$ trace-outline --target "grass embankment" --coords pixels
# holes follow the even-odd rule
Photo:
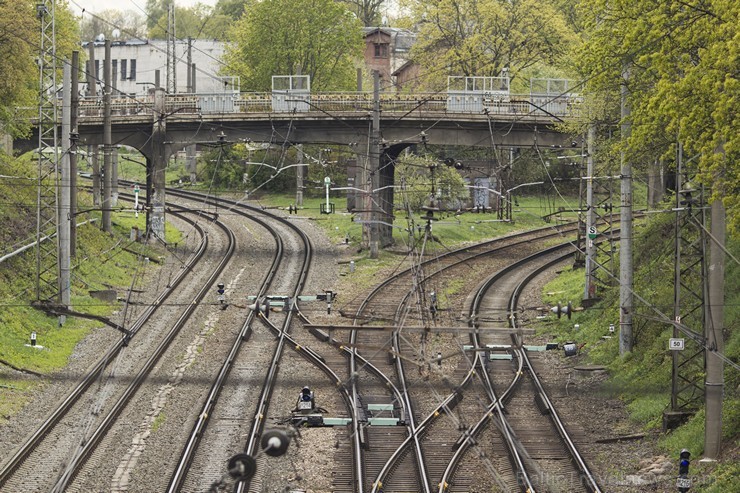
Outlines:
[[[66,365],[77,343],[92,330],[113,330],[93,321],[69,316],[61,327],[57,317],[51,317],[31,307],[30,303],[36,299],[36,251],[32,248],[0,263],[0,393],[0,421],[5,419],[24,405],[29,391],[43,384],[43,378],[33,376],[50,374]],[[103,233],[99,228],[101,214],[98,209],[78,215],[77,222],[92,221],[78,228],[77,249],[71,263],[71,302],[73,310],[107,317],[121,307],[120,303],[105,303],[90,296],[90,291],[113,289],[122,294],[130,287],[134,274],[142,267],[144,257],[155,258],[165,253],[160,249],[129,241],[131,228],[135,226],[144,231],[144,214],[135,219],[133,212],[122,211],[112,213],[112,234]],[[0,218],[0,237],[3,241],[2,257],[36,240],[36,163],[28,156],[16,160],[0,154]],[[79,210],[95,209],[89,195],[80,193]],[[168,242],[179,242],[179,232],[168,227],[167,234]],[[32,331],[36,333],[37,348],[29,346]],[[12,368],[23,370],[30,378],[21,378]]]
[[[634,350],[624,357],[619,357],[619,290],[616,278],[613,286],[600,291],[602,301],[592,308],[574,313],[571,320],[565,318],[549,320],[539,331],[554,335],[560,341],[573,341],[586,344],[580,358],[593,364],[606,365],[611,377],[602,389],[605,394],[620,396],[626,403],[632,419],[645,429],[659,433],[658,447],[668,456],[678,458],[678,452],[684,448],[690,449],[694,460],[691,471],[702,479],[692,490],[712,492],[740,491],[740,473],[738,437],[740,426],[740,373],[725,365],[725,395],[723,417],[724,462],[713,471],[711,465],[700,465],[697,461],[703,452],[705,414],[702,408],[684,425],[668,433],[662,433],[662,415],[671,402],[672,353],[668,349],[668,341],[673,335],[672,325],[655,321],[657,309],[669,319],[673,319],[674,274],[673,215],[667,214],[662,217],[653,217],[642,226],[635,229],[634,260],[635,317],[633,322]],[[725,355],[736,362],[740,356],[740,275],[740,267],[727,256],[725,280]],[[544,297],[549,304],[573,302],[578,307],[583,297],[584,269],[567,270],[544,288]],[[727,246],[736,259],[740,253],[740,246],[736,238],[728,237]],[[615,324],[615,334],[609,333],[609,324]],[[653,308],[647,307],[639,298],[648,302]],[[699,373],[699,380],[703,382],[703,373]]]

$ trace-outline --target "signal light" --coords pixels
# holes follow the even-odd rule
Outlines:
[[[689,473],[690,457],[690,452],[686,449],[682,449],[679,455],[679,477],[676,485],[678,488],[679,492],[684,493],[688,492],[691,486],[691,481],[688,477]]]
[[[690,453],[687,449],[683,449],[680,453],[679,470],[679,475],[683,474],[688,475],[689,471],[690,459]]]
[[[218,283],[217,286],[218,300],[222,305],[225,304],[225,294],[224,284],[222,283]]]

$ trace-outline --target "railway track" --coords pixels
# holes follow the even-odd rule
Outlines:
[[[144,330],[159,313],[164,303],[175,296],[183,282],[193,276],[193,271],[202,260],[208,247],[207,236],[198,224],[177,214],[198,231],[201,239],[191,257],[183,264],[179,274],[155,300],[146,306],[138,318],[116,344],[105,352],[103,356],[60,403],[57,408],[17,450],[5,463],[0,473],[0,490],[5,491],[36,491],[63,490],[65,485],[74,475],[78,465],[86,459],[92,447],[101,436],[100,427],[115,419],[114,413],[107,412],[117,400],[117,406],[124,406],[127,397],[146,372],[142,367],[134,371],[140,373],[128,386],[116,384],[116,375],[112,370],[127,372],[128,360],[121,362],[121,355],[137,351],[135,361],[141,361],[148,352],[145,347],[137,347],[139,340],[148,339],[151,335]],[[164,312],[172,312],[171,308],[167,307]],[[149,359],[157,357],[153,354],[149,354]]]
[[[450,485],[448,469],[456,450],[466,443],[474,443],[474,437],[488,427],[476,423],[472,416],[484,416],[484,421],[492,422],[506,440],[512,458],[505,461],[491,459],[495,454],[479,453],[477,459],[478,464],[469,470],[489,470],[493,479],[491,483],[503,492],[518,488],[534,490],[523,463],[531,459],[498,407],[502,404],[487,376],[488,363],[484,360],[480,345],[472,345],[473,351],[469,358],[461,349],[452,376],[463,377],[450,386],[450,377],[443,378],[453,390],[446,396],[440,393],[432,401],[437,405],[425,416],[412,409],[411,402],[431,402],[405,381],[403,361],[425,362],[428,367],[432,365],[428,346],[425,353],[419,349],[430,345],[428,339],[438,321],[438,307],[428,303],[426,307],[423,287],[412,294],[407,291],[402,303],[396,308],[392,320],[401,331],[395,333],[393,354],[397,355],[394,375],[400,375],[403,406],[408,414],[414,416],[411,424],[406,423],[406,437],[391,455],[384,450],[366,451],[361,461],[368,462],[369,458],[387,456],[386,462],[377,472],[369,467],[365,473],[375,480],[364,483],[371,483],[372,491],[447,491]],[[421,264],[426,271],[425,283],[432,286],[446,273],[457,266],[505,255],[508,249],[508,257],[522,258],[537,250],[537,246],[530,245],[531,237],[508,238],[498,242],[498,247],[489,256],[480,251],[456,252],[446,255],[447,259],[430,268],[431,261]],[[506,323],[508,305],[477,308],[468,318],[474,327],[483,320],[498,324],[499,331]],[[399,334],[409,321],[427,325],[421,336],[411,333],[400,339]],[[388,316],[389,308],[380,304],[371,314],[374,321]],[[470,482],[456,481],[460,491],[470,491]],[[389,296],[385,290],[381,296],[387,299],[399,299],[398,289]],[[382,334],[373,341],[376,347],[383,347],[381,338],[389,336]],[[384,285],[400,282],[399,278],[391,278]],[[364,307],[357,310],[357,319],[362,318]],[[552,233],[540,234],[544,242]],[[402,338],[408,347],[402,348]],[[413,275],[413,268],[406,272]],[[359,330],[357,334],[368,332]]]
[[[547,238],[575,232],[576,225],[563,225],[556,228],[548,228],[535,232],[520,233],[440,255],[389,278],[371,293],[355,311],[355,324],[389,321],[396,327],[407,325],[424,326],[434,332],[434,326],[442,322],[437,299],[433,302],[431,291],[444,283],[443,276],[457,276],[451,272],[455,269],[464,269],[466,274],[480,270],[473,265],[477,262],[486,262],[497,256],[502,257],[513,251],[534,250],[531,241],[539,236]],[[413,387],[429,387],[418,383],[419,377],[409,378],[405,376],[404,361],[418,369],[422,380],[430,365],[430,343],[427,332],[405,334],[402,343],[397,333],[392,340],[387,333],[374,333],[361,330],[352,333],[352,345],[366,345],[372,347],[389,347],[388,351],[377,351],[369,356],[370,360],[385,371],[394,382],[401,380],[401,392],[387,398],[399,408],[398,414],[411,417],[406,423],[407,433],[413,443],[403,443],[403,450],[393,456],[393,460],[377,470],[367,470],[366,475],[374,479],[365,481],[364,487],[376,491],[392,491],[394,486],[400,491],[427,491],[433,488],[435,482],[427,475],[425,454],[419,439],[438,416],[453,416],[448,411],[450,405],[455,406],[459,401],[459,394],[444,399],[441,395],[437,402],[444,403],[431,410],[423,427],[416,424],[425,415],[421,406],[418,411],[411,409],[411,399],[418,403],[425,402],[424,396],[408,397],[418,392]],[[445,300],[448,304],[444,308],[448,325],[461,325],[452,314],[460,310],[462,305]],[[386,394],[384,390],[370,385],[364,392]],[[441,385],[449,391],[455,386],[448,380]],[[368,433],[384,433],[377,428],[367,427]],[[438,458],[441,450],[433,450],[427,455]],[[461,425],[455,419],[449,426],[456,429]],[[404,300],[399,304],[388,303],[384,300]],[[452,358],[458,365],[463,364],[458,356]],[[433,473],[438,473],[436,464],[432,464]],[[410,295],[409,286],[416,286],[420,289],[412,289]],[[370,450],[366,455],[373,455],[377,452]],[[402,483],[393,486],[392,480]],[[424,283],[419,283],[418,279],[425,279]],[[442,436],[442,444],[448,440]],[[360,462],[368,461],[364,457]]]

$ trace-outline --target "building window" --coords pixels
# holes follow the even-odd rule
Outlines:
[[[132,80],[136,80],[136,59],[131,59],[130,62],[130,68],[129,79]]]
[[[121,59],[120,67],[121,81],[125,81],[127,77],[127,60],[125,59]]]
[[[387,58],[388,54],[388,46],[389,45],[385,44],[376,43],[375,45],[374,43],[374,57],[377,58]]]
[[[100,74],[100,60],[95,59],[95,79],[99,80],[101,79]]]
[[[111,69],[111,80],[115,81],[117,76],[117,66],[118,60],[114,59],[110,61],[112,66]],[[113,83],[115,87],[115,82],[114,83],[113,81]]]

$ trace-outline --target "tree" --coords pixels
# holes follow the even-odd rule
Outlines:
[[[218,0],[215,6],[215,12],[229,17],[234,21],[239,19],[245,10],[251,7],[255,2],[255,0]]]
[[[146,24],[148,30],[153,29],[160,21],[162,17],[167,15],[169,5],[172,0],[147,0],[146,7],[147,20]],[[165,21],[165,27],[167,24]]]
[[[94,15],[83,13],[80,23],[80,36],[83,41],[87,41],[94,40],[98,35],[102,33],[106,39],[114,39],[114,30],[118,30],[121,39],[140,39],[146,37],[146,33],[143,27],[143,16],[131,10],[123,11],[112,9],[106,9]]]
[[[348,5],[350,9],[365,26],[376,26],[380,25],[381,17],[381,9],[386,0],[339,0],[339,1]]]
[[[445,207],[460,207],[460,204],[470,197],[462,178],[456,170],[442,165],[437,159],[427,156],[409,154],[398,157],[395,167],[396,183],[401,184],[402,190],[400,196],[408,203],[412,210],[420,210],[423,206]]]
[[[223,40],[228,27],[233,21],[228,15],[215,13],[215,8],[202,4],[187,8],[175,7],[175,34],[178,39],[184,39],[190,37],[196,39],[208,39]],[[149,31],[149,38],[154,39],[166,39],[168,26],[167,11],[159,20]]]
[[[537,0],[436,0],[414,2],[412,6],[413,15],[421,22],[417,42],[411,50],[411,56],[423,69],[430,88],[438,89],[445,86],[447,75],[472,76],[499,76],[505,68],[512,79],[523,76],[523,72],[539,64],[554,64],[566,53],[568,48],[576,39],[559,12],[548,3]]]
[[[349,90],[355,85],[355,65],[360,59],[364,47],[360,23],[354,16],[333,0],[265,0],[254,5],[233,26],[228,35],[231,44],[227,48],[224,59],[227,65],[225,72],[241,76],[242,86],[251,90],[266,91],[271,89],[271,76],[276,75],[294,75],[299,73],[310,76],[312,90]]]
[[[584,76],[588,78],[590,91],[603,99],[616,99],[624,68],[629,67],[630,74],[628,79],[631,131],[625,150],[637,168],[644,167],[651,156],[662,155],[670,159],[675,155],[675,142],[681,142],[688,156],[696,155],[697,179],[711,188],[714,198],[723,200],[728,213],[728,220],[735,230],[740,229],[740,170],[737,164],[740,153],[740,20],[740,11],[735,0],[716,0],[664,2],[659,0],[622,0],[618,2],[601,0],[590,3],[586,14],[590,36],[579,58]]]
[[[37,107],[39,91],[39,72],[35,61],[38,57],[39,51],[40,28],[36,8],[37,1],[23,0],[16,2],[0,2],[0,79],[0,127],[5,132],[15,136],[25,134],[30,128],[29,115],[19,115],[23,107]],[[65,2],[56,2],[56,60],[69,59],[73,49],[79,49],[79,39],[76,20]]]

